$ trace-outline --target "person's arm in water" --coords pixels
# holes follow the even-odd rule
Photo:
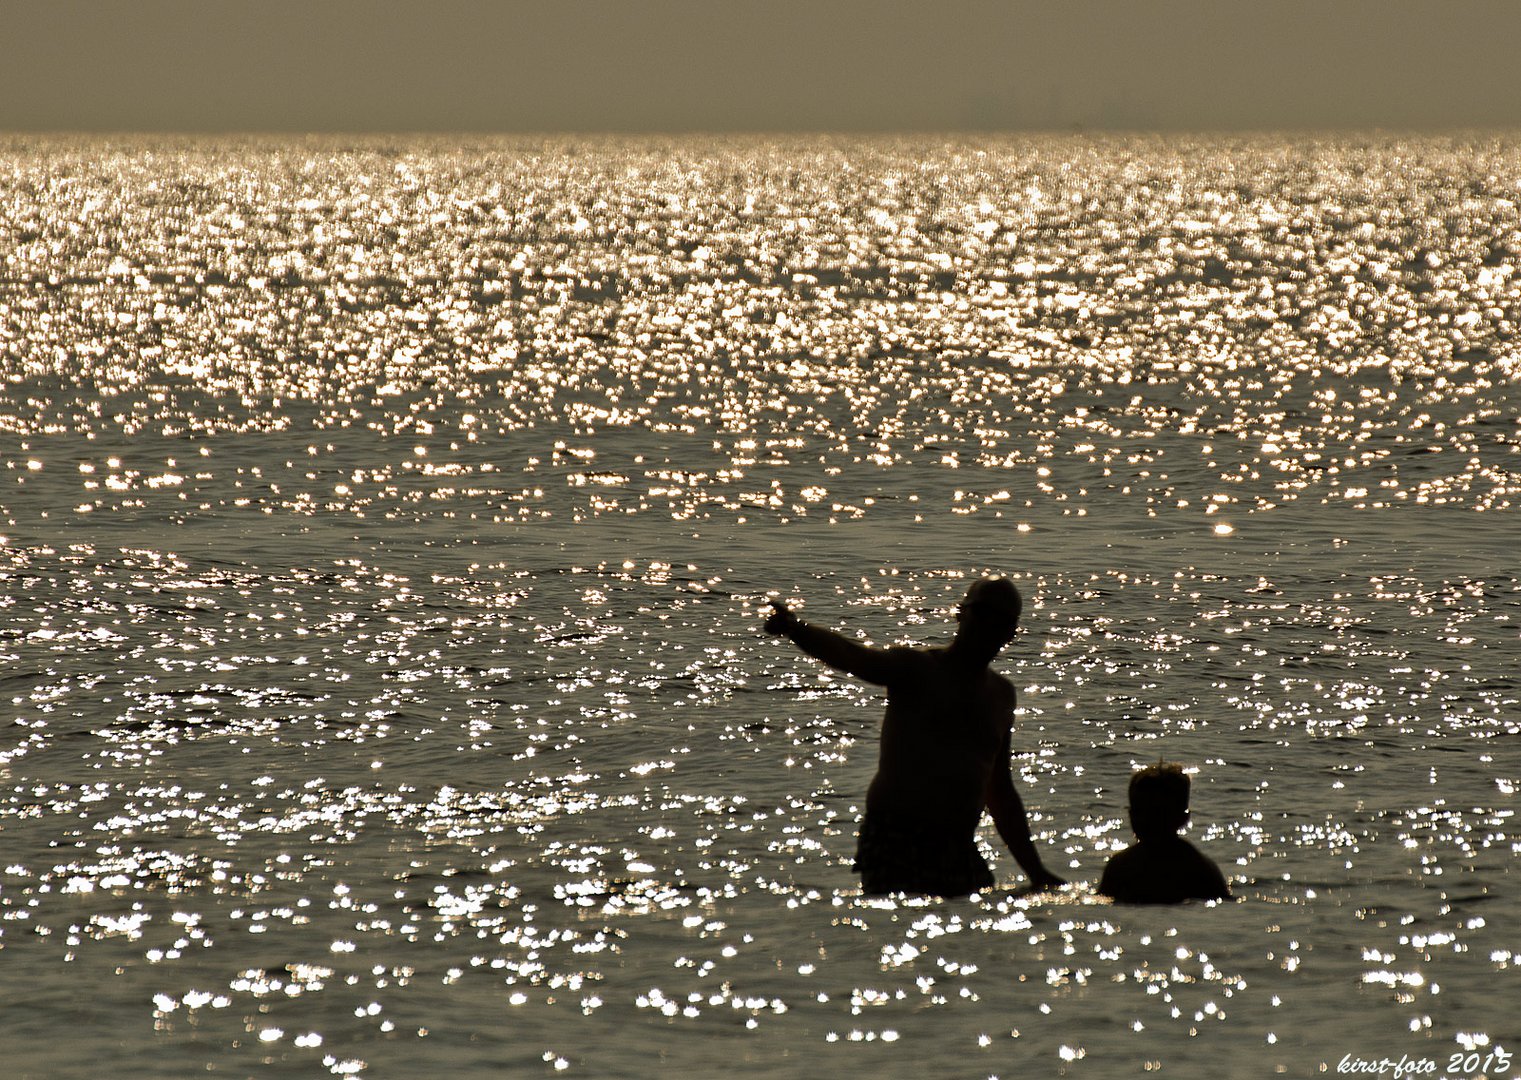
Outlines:
[[[871,647],[827,629],[812,626],[799,619],[785,604],[774,600],[770,602],[773,610],[763,626],[767,632],[788,639],[809,655],[837,670],[877,685],[885,686],[893,682],[899,670],[900,664],[889,651]]]
[[[1038,891],[1062,886],[1066,881],[1045,868],[1032,840],[1026,811],[1013,782],[1010,763],[1011,741],[1010,731],[1006,729],[1002,739],[1000,762],[994,769],[989,785],[986,807],[1000,836],[1029,879],[1031,888]]]

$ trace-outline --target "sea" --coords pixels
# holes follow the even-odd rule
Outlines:
[[[15,1080],[518,1077],[1495,1077],[1521,1074],[1521,649],[1521,135],[1434,135],[375,138],[4,136],[0,157],[0,1072]],[[1011,765],[1044,861],[1071,884],[1036,896],[986,820],[980,834],[997,886],[968,898],[864,897],[851,865],[884,699],[761,630],[769,600],[876,645],[947,643],[965,589],[1000,574],[1025,594],[1021,633],[995,664],[1019,689]],[[1093,893],[1107,857],[1128,844],[1127,778],[1163,758],[1192,775],[1191,840],[1227,874],[1233,901],[1127,908]]]

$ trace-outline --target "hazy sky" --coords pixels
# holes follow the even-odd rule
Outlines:
[[[558,131],[699,130],[931,130],[1089,127],[1201,128],[1521,126],[1521,0],[603,0],[0,0],[0,130]]]

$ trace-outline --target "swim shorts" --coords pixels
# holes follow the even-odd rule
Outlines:
[[[863,889],[869,896],[899,892],[951,897],[962,896],[993,886],[993,877],[973,838],[947,842],[943,834],[924,828],[921,824],[897,822],[870,813],[861,824],[853,869],[861,874]]]

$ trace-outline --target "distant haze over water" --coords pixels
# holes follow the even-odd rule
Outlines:
[[[214,5],[194,0],[136,0],[129,9],[96,0],[12,0],[0,44],[0,131],[864,131],[1139,129],[1187,130],[1505,127],[1521,126],[1521,73],[1512,56],[1521,32],[1521,9],[1510,0],[1276,0],[1271,5],[1234,0],[1066,0],[1058,5],[1031,0],[774,0],[716,5],[699,0],[585,0],[563,5],[517,0],[289,0]]]

